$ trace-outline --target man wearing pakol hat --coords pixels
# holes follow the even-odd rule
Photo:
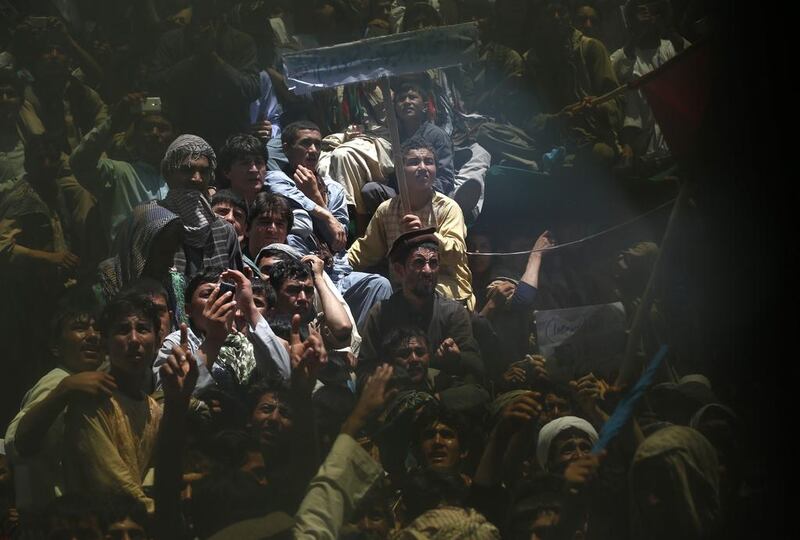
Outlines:
[[[395,242],[403,233],[423,229],[426,225],[435,227],[431,234],[437,242],[441,261],[437,290],[442,296],[460,301],[469,309],[474,309],[475,301],[471,284],[471,273],[467,264],[465,236],[466,228],[462,211],[456,202],[434,190],[433,185],[436,175],[436,153],[424,140],[414,137],[405,142],[401,150],[404,164],[410,211],[406,211],[400,196],[381,203],[370,222],[364,235],[353,243],[347,253],[350,264],[357,270],[365,270],[381,262]],[[392,267],[391,275],[394,285],[401,281]]]
[[[399,277],[401,286],[389,299],[381,302],[372,308],[362,329],[362,342],[359,357],[361,362],[371,365],[389,360],[378,358],[383,338],[391,329],[410,326],[416,326],[426,331],[429,349],[433,352],[430,367],[450,373],[459,378],[470,377],[476,382],[482,381],[484,370],[477,343],[472,333],[469,311],[459,302],[444,297],[437,289],[440,266],[440,248],[434,227],[409,231],[397,237],[389,253],[393,273]]]
[[[242,256],[236,232],[230,224],[220,218],[212,211],[208,196],[208,186],[213,177],[216,166],[216,156],[210,145],[203,139],[194,135],[185,134],[180,136],[169,146],[161,163],[161,172],[169,188],[167,195],[159,204],[181,217],[184,229],[183,244],[175,255],[175,266],[180,273],[191,276],[204,267],[219,266],[225,269],[243,270]]]

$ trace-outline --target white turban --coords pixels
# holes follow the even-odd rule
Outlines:
[[[564,416],[551,421],[542,427],[539,433],[537,447],[537,459],[542,469],[548,470],[548,460],[551,444],[560,433],[566,430],[574,428],[585,433],[593,444],[597,441],[599,437],[594,427],[587,421],[581,418],[574,416]]]

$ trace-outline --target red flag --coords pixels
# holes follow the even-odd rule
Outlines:
[[[692,155],[699,142],[700,130],[710,98],[710,53],[709,46],[706,42],[691,46],[652,72],[633,82],[630,87],[639,88],[643,91],[673,155],[677,158],[687,158]]]

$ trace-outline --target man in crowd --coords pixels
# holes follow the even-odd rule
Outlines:
[[[186,131],[196,133],[210,141],[218,149],[229,135],[245,131],[249,125],[249,104],[259,97],[259,81],[256,46],[250,36],[233,28],[225,22],[221,0],[194,0],[192,7],[191,23],[184,27],[165,33],[158,44],[153,59],[150,78],[153,90],[161,94],[174,110],[175,121]]]
[[[429,365],[459,379],[467,377],[479,383],[483,380],[484,368],[472,331],[469,313],[459,302],[441,296],[437,290],[440,250],[437,237],[432,229],[418,229],[400,236],[395,242],[390,253],[393,268],[401,281],[401,289],[393,294],[391,298],[378,304],[371,310],[363,329],[363,340],[360,352],[360,361],[369,366],[377,365],[382,339],[391,329],[411,325],[425,329],[430,350],[435,351]]]
[[[161,163],[161,171],[169,187],[168,195],[158,203],[180,217],[184,227],[183,247],[175,254],[175,266],[179,272],[189,276],[206,266],[218,266],[240,270],[243,266],[237,234],[231,225],[217,216],[212,210],[208,198],[208,189],[216,167],[216,157],[214,151],[205,140],[193,135],[181,135],[169,146]]]
[[[355,272],[347,259],[345,251],[349,218],[344,191],[341,185],[327,177],[321,178],[317,171],[321,139],[320,129],[312,122],[296,122],[286,127],[282,134],[282,138],[291,176],[281,171],[271,171],[266,174],[270,191],[284,196],[293,204],[293,220],[287,240],[279,240],[279,243],[288,243],[303,254],[315,253],[324,256],[323,242],[330,248],[332,260],[328,261],[326,271],[338,290],[350,307],[357,324],[362,324],[370,308],[376,303],[391,296],[391,285],[385,277],[373,273]]]
[[[52,352],[57,366],[46,374],[26,393],[20,410],[9,425],[5,435],[6,452],[15,471],[17,508],[23,513],[40,511],[52,500],[64,491],[64,478],[61,466],[61,445],[64,435],[64,412],[67,405],[85,396],[108,397],[116,387],[113,377],[107,373],[96,371],[104,357],[96,321],[96,306],[91,294],[72,293],[65,296],[59,304],[51,324]]]
[[[438,275],[437,291],[445,297],[463,302],[469,309],[473,309],[475,301],[472,292],[470,271],[467,263],[465,237],[466,231],[463,214],[457,203],[433,189],[437,171],[435,150],[423,139],[413,138],[405,143],[401,151],[403,158],[409,200],[404,202],[400,196],[382,203],[376,211],[364,235],[351,245],[347,253],[350,264],[360,270],[371,268],[378,264],[389,254],[390,248],[402,234],[435,224],[434,234],[441,258],[441,271]],[[392,265],[393,282],[400,282]]]
[[[159,167],[166,151],[175,138],[174,127],[162,111],[150,111],[136,112],[145,98],[139,94],[131,94],[119,102],[113,109],[111,115],[84,137],[70,156],[70,166],[78,181],[97,198],[104,213],[103,226],[112,244],[118,227],[130,215],[132,207],[147,201],[164,199],[169,189]],[[131,154],[130,159],[120,160],[100,157],[111,144],[113,135],[119,131],[131,129],[128,141]]]

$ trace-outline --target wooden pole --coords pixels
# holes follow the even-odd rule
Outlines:
[[[677,217],[685,208],[688,197],[688,182],[683,181],[677,198],[673,206],[661,244],[660,249],[640,304],[637,310],[628,335],[625,353],[618,378],[614,386],[625,387],[637,379],[641,374],[641,368],[635,354],[639,344],[642,326],[649,314],[651,305],[655,297],[656,284],[665,259],[664,254],[669,249]]]
[[[388,76],[384,76],[379,79],[379,85],[381,90],[391,141],[393,159],[401,202],[405,213],[410,213],[410,203],[404,171],[403,159],[401,154],[400,145],[400,139],[394,105],[391,94],[391,90]]]

